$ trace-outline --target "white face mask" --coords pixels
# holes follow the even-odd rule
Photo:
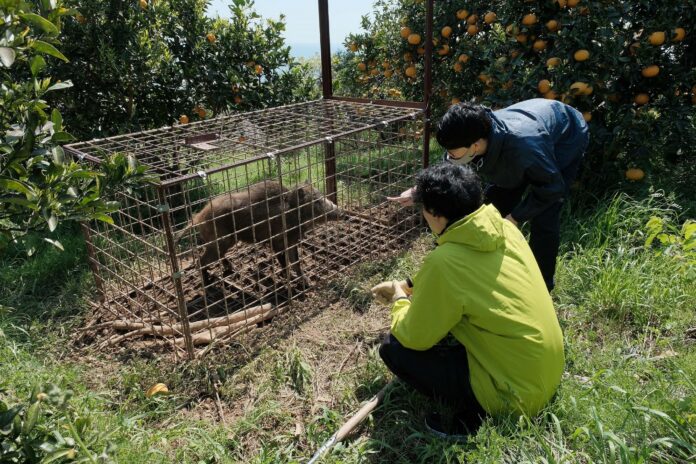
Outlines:
[[[472,153],[473,154],[467,154],[459,158],[455,158],[451,156],[451,155],[447,150],[446,153],[446,157],[447,161],[453,164],[458,165],[466,165],[470,163],[474,159],[476,155]]]

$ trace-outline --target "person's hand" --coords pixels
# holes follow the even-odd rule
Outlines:
[[[400,298],[407,297],[405,289],[407,285],[405,281],[386,281],[379,284],[372,288],[371,292],[374,298],[379,302],[383,304],[388,304],[395,301]]]
[[[506,219],[513,223],[516,226],[518,226],[518,222],[510,215],[512,214],[508,214],[505,218]]]
[[[413,197],[413,192],[415,191],[415,186],[403,192],[397,197],[386,197],[388,201],[398,202],[402,206],[411,206],[414,204]]]

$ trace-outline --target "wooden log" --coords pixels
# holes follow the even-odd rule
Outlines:
[[[219,338],[223,337],[231,333],[249,326],[255,325],[279,314],[279,309],[272,309],[232,324],[212,328],[208,328],[192,335],[192,341],[194,345],[203,345],[208,344]],[[184,339],[182,338],[175,340],[175,342],[178,346],[184,343]]]

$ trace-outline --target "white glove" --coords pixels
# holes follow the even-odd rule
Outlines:
[[[405,281],[395,281],[386,281],[377,285],[371,289],[371,293],[376,300],[382,304],[387,304],[395,302],[398,298],[407,297],[405,289],[406,285]]]

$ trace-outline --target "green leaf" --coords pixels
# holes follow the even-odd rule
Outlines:
[[[49,231],[53,232],[56,228],[58,223],[58,219],[55,215],[51,214],[51,216],[47,219],[47,223],[49,228]]]
[[[53,56],[67,62],[69,61],[65,56],[52,45],[46,42],[39,40],[35,40],[31,45],[37,52]]]
[[[0,47],[0,61],[5,67],[10,68],[14,62],[16,57],[16,53],[14,49],[7,47]]]
[[[112,218],[106,214],[101,213],[97,213],[93,215],[93,219],[101,221],[109,224],[113,224],[114,222]]]
[[[22,193],[28,196],[33,196],[33,193],[30,187],[19,181],[13,179],[5,178],[0,178],[0,190],[10,190]]]
[[[72,81],[68,80],[66,81],[57,83],[47,88],[46,91],[47,92],[51,91],[64,89],[73,87]]]
[[[54,240],[45,237],[43,240],[49,243],[55,247],[62,251],[65,251],[63,246],[60,241],[56,240]]]
[[[19,15],[24,21],[33,25],[41,29],[48,34],[52,34],[56,35],[59,33],[59,29],[51,22],[45,18],[41,16],[34,13],[25,13]]]
[[[33,76],[37,76],[46,66],[46,63],[43,57],[39,55],[35,55],[30,62],[30,68]]]
[[[54,163],[58,165],[63,165],[65,160],[65,154],[63,148],[59,146],[55,146],[52,150],[53,158]]]
[[[62,131],[62,125],[63,121],[62,117],[60,113],[57,109],[53,109],[51,115],[51,122],[53,122],[55,132],[56,131]]]
[[[55,132],[51,138],[51,141],[55,143],[59,143],[68,142],[75,140],[73,136],[66,132],[61,131],[59,132]]]
[[[40,407],[40,403],[37,401],[32,404],[28,409],[22,427],[21,434],[25,436],[29,434],[35,426],[38,419]]]

